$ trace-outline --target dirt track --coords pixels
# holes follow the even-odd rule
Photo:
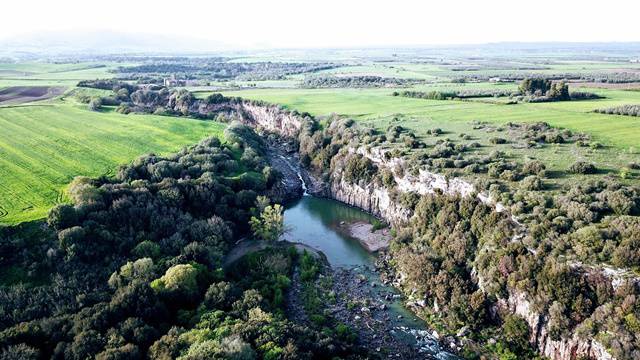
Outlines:
[[[17,104],[43,100],[55,97],[60,95],[64,92],[65,88],[61,87],[35,86],[30,87],[28,86],[17,86],[0,89],[0,105]]]

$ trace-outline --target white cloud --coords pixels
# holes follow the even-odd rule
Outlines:
[[[58,31],[73,31],[104,30],[197,37],[238,46],[306,47],[446,44],[479,43],[503,41],[640,41],[637,19],[640,8],[639,1],[609,0],[605,2],[587,1],[540,0],[527,2],[500,0],[479,1],[469,0],[412,1],[408,0],[383,1],[337,0],[314,1],[294,0],[177,1],[159,0],[150,1],[116,0],[97,2],[73,0],[45,1],[23,1],[6,1],[1,8],[0,38],[10,39],[22,34]]]

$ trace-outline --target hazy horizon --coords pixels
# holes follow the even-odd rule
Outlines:
[[[55,40],[82,48],[82,41],[66,35],[56,40],[56,34],[77,34],[77,38],[93,37],[97,46],[103,33],[122,37],[114,41],[126,41],[128,37],[148,41],[165,40],[156,45],[170,48],[224,50],[338,48],[356,48],[476,45],[498,43],[620,43],[640,41],[635,25],[635,16],[640,10],[640,3],[626,3],[620,0],[610,0],[609,8],[620,9],[614,14],[603,13],[601,7],[583,2],[540,0],[523,11],[515,11],[510,1],[498,0],[482,4],[466,0],[445,4],[432,4],[403,0],[387,5],[362,1],[342,2],[334,0],[313,4],[284,0],[272,2],[243,1],[234,3],[205,3],[178,8],[168,1],[126,2],[122,0],[115,0],[95,11],[78,0],[64,0],[56,3],[34,1],[14,2],[4,5],[4,13],[9,15],[0,24],[0,44],[28,45],[24,39],[41,39],[35,46],[55,46]]]

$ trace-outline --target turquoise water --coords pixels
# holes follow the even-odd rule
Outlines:
[[[373,265],[374,257],[363,248],[358,241],[337,230],[341,222],[349,223],[357,221],[371,222],[374,218],[365,212],[336,201],[312,196],[303,196],[298,201],[287,208],[284,214],[284,220],[287,230],[284,239],[294,242],[301,242],[321,251],[326,255],[331,266],[346,267],[366,265]]]

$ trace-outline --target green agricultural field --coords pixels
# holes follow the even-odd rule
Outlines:
[[[566,170],[574,161],[587,161],[595,163],[605,173],[618,177],[623,170],[627,181],[639,182],[640,174],[626,169],[631,162],[637,162],[640,154],[640,118],[635,117],[608,115],[592,113],[593,109],[628,103],[640,103],[640,92],[600,89],[590,89],[607,98],[598,100],[546,103],[522,103],[511,105],[485,103],[483,98],[470,101],[448,101],[416,99],[392,96],[393,89],[257,89],[223,93],[229,96],[238,96],[281,104],[288,108],[321,116],[333,113],[350,117],[384,131],[391,125],[400,125],[412,131],[429,145],[434,145],[437,140],[445,137],[455,142],[469,143],[460,139],[461,135],[468,135],[473,140],[486,145],[476,151],[479,155],[495,150],[504,151],[515,159],[540,159],[557,175],[555,181],[559,184],[575,181],[580,177],[566,175]],[[594,142],[602,144],[600,149],[582,148],[574,144],[564,144],[546,145],[540,149],[517,148],[512,143],[488,146],[492,137],[508,136],[500,133],[501,126],[510,122],[546,122],[554,126],[589,134]],[[514,84],[494,85],[485,83],[464,85],[454,84],[423,85],[415,88],[419,90],[439,90],[504,86],[516,88]],[[475,129],[473,124],[479,122],[491,124],[498,132]],[[433,128],[442,129],[445,134],[436,139],[426,133]]]
[[[112,78],[116,74],[109,72],[119,66],[125,66],[129,64],[111,63],[64,63],[60,64],[56,63],[21,63],[17,64],[7,63],[0,63],[0,88],[11,86],[75,86],[80,80]]]
[[[50,207],[64,200],[63,189],[76,175],[95,176],[112,174],[119,164],[127,163],[138,156],[148,153],[170,153],[212,135],[221,135],[223,124],[189,119],[146,115],[122,115],[113,111],[97,112],[87,111],[86,107],[66,102],[58,102],[0,108],[0,220],[1,224],[12,224],[44,217]]]
[[[500,124],[511,122],[526,122],[545,121],[551,125],[589,133],[597,140],[622,150],[640,146],[640,118],[607,115],[592,113],[594,109],[630,103],[640,103],[640,92],[598,89],[593,91],[607,98],[598,100],[548,103],[524,103],[512,105],[492,104],[476,101],[446,101],[415,99],[391,96],[393,89],[256,89],[258,90],[228,91],[223,94],[230,96],[238,96],[281,104],[291,109],[318,115],[327,115],[333,113],[352,117],[380,127],[386,127],[391,120],[399,114],[411,120],[415,131],[419,134],[435,126],[447,127],[451,126],[461,130],[474,120]],[[468,88],[456,85],[419,86],[418,90],[437,90],[455,88]],[[480,87],[474,84],[474,88]]]

